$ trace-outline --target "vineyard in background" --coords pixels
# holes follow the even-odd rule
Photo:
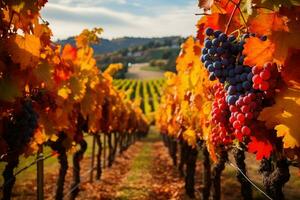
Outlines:
[[[126,79],[115,79],[113,82],[114,86],[120,91],[123,91],[125,94],[125,98],[128,100],[136,101],[140,102],[140,104],[141,108],[150,121],[153,122],[154,120],[155,111],[157,110],[160,103],[160,100],[161,94],[163,90],[163,86],[165,82],[165,79],[142,80]]]

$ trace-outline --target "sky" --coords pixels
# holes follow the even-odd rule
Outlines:
[[[48,2],[42,10],[42,18],[48,21],[53,32],[54,39],[62,39],[79,34],[85,28],[100,27],[104,29],[103,37],[108,39],[126,36],[143,37],[151,37],[172,36],[179,35],[184,36],[195,35],[196,30],[195,26],[199,17],[194,15],[199,12],[197,0],[48,0]]]

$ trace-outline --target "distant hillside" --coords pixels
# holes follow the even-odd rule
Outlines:
[[[100,43],[96,45],[93,45],[94,50],[96,54],[110,53],[124,49],[127,49],[131,47],[142,46],[148,44],[155,46],[155,45],[159,45],[164,44],[170,47],[173,43],[174,45],[173,41],[181,40],[181,37],[174,36],[172,37],[150,38],[130,37],[126,37],[109,40],[107,39],[101,39]],[[74,37],[70,37],[67,39],[63,40],[59,40],[56,42],[63,45],[67,43],[74,44],[75,44]]]

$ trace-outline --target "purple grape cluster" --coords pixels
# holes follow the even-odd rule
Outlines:
[[[231,105],[234,105],[241,95],[244,95],[251,92],[254,92],[252,78],[253,78],[253,74],[250,67],[243,64],[245,56],[243,54],[242,56],[243,46],[245,43],[245,39],[256,35],[244,34],[239,41],[233,34],[228,36],[224,33],[218,30],[215,31],[211,28],[207,28],[205,31],[206,37],[204,43],[204,47],[202,50],[202,55],[201,60],[204,64],[210,74],[208,79],[213,80],[218,79],[221,83],[225,84],[226,96],[226,102]]]

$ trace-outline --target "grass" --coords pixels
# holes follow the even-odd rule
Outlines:
[[[127,175],[126,179],[124,180],[120,189],[117,195],[117,200],[122,200],[137,199],[141,197],[147,197],[149,194],[149,183],[150,183],[149,179],[151,179],[151,169],[153,161],[152,153],[153,149],[153,141],[159,140],[159,135],[156,131],[152,126],[148,136],[145,140],[144,138],[144,143],[143,147],[139,153],[134,159],[131,166],[130,170]]]

